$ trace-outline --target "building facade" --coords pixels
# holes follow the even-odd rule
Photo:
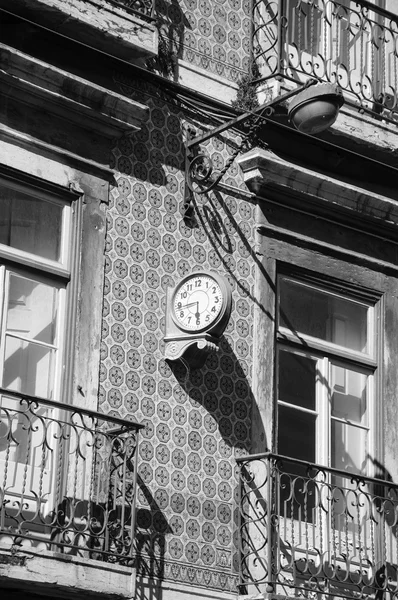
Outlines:
[[[398,590],[397,438],[397,229],[398,9],[395,1],[210,0],[152,1],[120,0],[1,0],[0,188],[3,211],[0,220],[1,359],[0,492],[0,587],[5,597],[187,598],[330,596],[355,598],[393,596]],[[302,92],[323,83],[337,85],[344,102],[332,127],[316,134],[295,130],[288,117],[289,104]]]

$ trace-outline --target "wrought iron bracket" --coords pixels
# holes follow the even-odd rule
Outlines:
[[[247,112],[199,136],[195,136],[192,131],[188,131],[188,139],[185,144],[185,174],[186,178],[185,215],[188,219],[192,219],[191,193],[202,195],[207,193],[217,186],[239,154],[247,149],[254,141],[258,127],[274,115],[276,107],[310,86],[319,82],[315,79],[309,79],[305,84],[264,104],[252,111]],[[243,137],[242,142],[229,158],[224,167],[219,172],[215,171],[211,156],[200,146],[206,141],[228,130],[246,125],[247,131]]]

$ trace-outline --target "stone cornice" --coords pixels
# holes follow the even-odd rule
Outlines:
[[[138,131],[148,116],[148,107],[110,90],[18,51],[0,43],[0,81],[1,85],[0,106],[0,113],[3,125],[20,133],[47,145],[102,166],[109,165],[110,151],[115,138]]]
[[[381,187],[384,182],[380,182],[380,193],[375,193],[364,188],[334,178],[308,168],[296,165],[281,158],[267,150],[255,148],[239,158],[238,162],[243,172],[245,182],[251,192],[261,199],[271,198],[281,203],[292,200],[291,207],[299,202],[302,208],[310,206],[313,214],[326,214],[331,218],[337,218],[341,220],[350,217],[362,222],[368,226],[374,225],[394,231],[395,235],[398,224],[398,192],[394,189]]]
[[[104,134],[111,136],[116,136],[139,129],[142,123],[146,119],[148,110],[146,106],[63,70],[27,55],[4,44],[0,44],[0,79],[10,88],[23,90],[25,102],[29,103],[35,98],[41,98],[52,105],[62,107],[62,113],[68,112],[68,118],[82,124],[87,128],[93,127],[102,129]]]

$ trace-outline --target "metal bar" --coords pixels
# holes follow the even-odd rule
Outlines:
[[[47,400],[42,402],[36,397],[22,395],[2,389],[4,403],[0,408],[1,423],[0,476],[1,487],[0,540],[23,538],[32,542],[38,539],[47,550],[61,548],[78,549],[81,555],[96,559],[109,555],[120,562],[129,561],[132,553],[137,467],[137,439],[139,427],[134,424],[109,431],[101,427],[102,422],[122,421],[98,413],[60,404]]]
[[[127,421],[113,416],[72,405],[56,402],[45,398],[24,394],[3,388],[0,387],[0,394],[9,397],[52,407],[70,412],[82,414],[96,419],[116,424],[122,426],[124,430],[140,429],[144,428],[144,425],[131,421]]]
[[[360,479],[368,483],[372,483],[386,485],[387,483],[390,487],[398,489],[398,482],[397,484],[381,479],[353,473],[347,471],[325,466],[318,463],[311,463],[283,455],[281,455],[271,452],[266,452],[240,457],[236,457],[235,459],[238,464],[247,463],[254,460],[265,459],[270,459],[272,458],[294,464],[300,465],[309,469],[321,470],[342,477],[352,477]]]
[[[261,45],[255,56],[262,75],[253,84],[272,79],[283,79],[300,83],[307,77],[312,77],[324,82],[337,83],[342,87],[346,102],[350,97],[352,103],[370,114],[379,115],[387,121],[396,123],[398,119],[398,99],[397,76],[395,67],[398,30],[398,15],[386,10],[367,0],[344,2],[340,0],[330,0],[321,3],[294,1],[290,0],[293,10],[297,10],[298,21],[290,13],[284,12],[283,6],[287,0],[262,0],[263,12],[271,11],[275,4],[278,8],[278,13],[274,17],[278,40],[272,50],[272,62],[268,61],[266,71],[261,71],[263,56],[262,45],[266,46],[268,22],[262,22],[260,8],[256,14],[258,21],[252,43]],[[360,56],[357,61],[354,57],[358,52]],[[310,38],[304,33],[308,30]]]
[[[186,142],[187,150],[225,131],[243,123],[253,116],[262,116],[262,113],[268,109],[278,105],[296,95],[304,89],[305,89],[310,85],[317,83],[317,81],[313,79],[309,79],[306,83],[293,90],[282,95],[277,98],[262,105],[253,111],[249,111],[238,117],[232,119],[226,123],[217,127],[206,133],[196,137]]]
[[[240,586],[247,593],[247,589],[252,588],[262,594],[266,585],[266,592],[277,595],[303,597],[328,594],[347,598],[380,597],[385,591],[393,596],[398,594],[397,536],[396,513],[398,505],[398,486],[390,482],[325,467],[268,452],[240,458],[242,490],[240,512],[244,512],[243,501],[250,507],[266,505],[266,520],[256,510],[246,512],[244,536],[249,536],[242,548],[243,553]],[[245,473],[252,473],[251,477],[244,477]],[[266,562],[265,569],[258,568]],[[289,589],[300,593],[291,593]]]

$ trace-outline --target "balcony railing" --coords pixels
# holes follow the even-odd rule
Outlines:
[[[359,105],[359,107],[394,121],[398,121],[398,17],[365,0],[254,0],[253,27],[253,47],[254,59],[258,67],[261,79],[265,81],[276,77],[302,83],[309,78],[336,83],[343,88],[347,100]]]
[[[132,13],[145,18],[150,19],[154,18],[154,0],[108,0],[113,4],[122,8]]]
[[[95,412],[15,393],[0,388],[1,399],[0,416],[0,543],[67,553],[105,561],[130,564],[133,544],[136,485],[137,440],[139,425],[103,415]]]
[[[309,598],[319,598],[318,594],[357,599],[366,597],[396,599],[398,592],[398,487],[390,482],[305,463],[268,453],[239,459],[241,488],[240,516],[241,550],[240,593],[245,594],[264,592]]]

